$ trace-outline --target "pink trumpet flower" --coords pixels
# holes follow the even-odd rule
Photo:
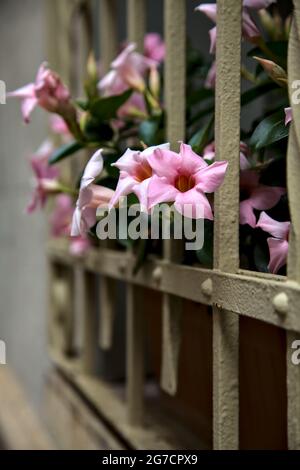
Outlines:
[[[165,44],[161,37],[158,33],[149,33],[145,35],[144,42],[144,55],[148,58],[160,63],[164,60],[166,51]]]
[[[70,102],[70,95],[69,91],[62,82],[60,78],[56,73],[49,69],[46,63],[42,63],[39,68],[34,82],[27,85],[7,94],[8,97],[16,97],[21,99],[21,111],[25,122],[28,123],[30,115],[34,108],[38,105],[50,112],[67,116],[71,114],[73,115],[73,108]]]
[[[260,37],[260,33],[256,25],[252,19],[249,13],[249,9],[259,10],[263,8],[267,8],[270,4],[275,2],[277,0],[243,0],[242,21],[242,30],[243,36],[251,42],[256,38]],[[215,23],[217,22],[217,5],[204,3],[198,6],[195,10],[203,12],[210,19]],[[215,53],[217,31],[215,26],[209,31],[211,44],[210,47],[210,52]]]
[[[45,141],[35,155],[32,156],[30,160],[31,166],[35,176],[36,182],[31,201],[27,207],[27,212],[31,213],[37,209],[38,207],[43,208],[46,202],[48,195],[57,193],[60,189],[60,185],[57,179],[60,171],[55,167],[49,166],[48,159],[54,149],[50,141]]]
[[[76,257],[81,257],[88,251],[91,246],[91,242],[89,238],[84,234],[80,235],[72,238],[70,244],[69,250],[72,255]]]
[[[117,167],[120,171],[120,175],[117,187],[115,193],[110,202],[110,207],[116,206],[121,196],[125,196],[131,193],[135,193],[140,202],[141,208],[143,211],[147,211],[148,207],[148,188],[153,172],[149,162],[149,158],[156,149],[169,149],[169,144],[165,143],[158,146],[153,146],[141,151],[127,149],[123,156],[116,162],[111,165]]]
[[[143,92],[145,88],[145,84],[144,77],[146,72],[152,67],[156,67],[159,63],[157,61],[150,59],[135,51],[136,47],[135,43],[130,43],[117,57],[111,64],[111,69],[99,82],[98,86],[105,96],[119,94],[130,88],[132,88],[139,92]]]
[[[241,170],[249,169],[250,165],[247,156],[249,154],[249,150],[248,145],[241,141],[240,144],[240,166]],[[212,142],[206,146],[203,151],[203,158],[208,162],[213,161],[215,158],[215,142]]]
[[[55,205],[52,213],[49,219],[51,229],[51,233],[53,237],[68,236],[70,233],[70,228],[72,217],[74,210],[74,205],[72,197],[66,194],[59,194],[55,199]]]
[[[207,89],[213,89],[215,88],[216,78],[216,62],[214,61],[211,66],[209,70],[205,81],[204,86]]]
[[[50,117],[50,125],[51,131],[55,134],[62,135],[60,136],[65,137],[69,138],[71,136],[70,131],[66,123],[62,117],[56,114],[51,114]]]
[[[242,201],[240,203],[240,225],[248,224],[254,229],[256,225],[256,217],[253,209],[262,210],[268,210],[275,206],[279,201],[282,195],[286,193],[285,188],[272,186],[267,186],[259,183],[259,176],[254,170],[245,170],[241,172],[240,178],[241,196]]]
[[[290,222],[280,222],[273,219],[264,212],[262,212],[256,226],[257,227],[268,233],[273,236],[267,239],[268,245],[269,247],[270,259],[268,267],[270,272],[274,274],[278,272],[280,268],[286,264],[288,251],[289,241]]]
[[[97,185],[93,183],[97,176],[99,176],[103,168],[103,162],[102,149],[100,149],[92,156],[87,165],[82,176],[79,194],[72,220],[71,236],[78,236],[89,230],[96,222],[96,209],[99,207],[106,207],[115,192],[107,187]]]
[[[202,207],[204,218],[212,220],[213,216],[211,207],[205,193],[212,193],[222,184],[225,174],[227,166],[227,162],[221,161],[208,165],[203,158],[193,152],[190,146],[183,143],[181,143],[179,154],[166,149],[157,148],[149,157],[148,160],[153,172],[153,176],[150,181],[148,193],[149,201],[149,208],[163,202],[173,202],[177,211],[183,215],[187,215],[185,208],[188,209],[190,205],[193,211],[187,216],[198,218],[198,213],[197,208]]]

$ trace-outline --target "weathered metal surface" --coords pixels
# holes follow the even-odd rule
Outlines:
[[[186,2],[183,0],[165,0],[164,5],[164,32],[166,45],[165,76],[165,94],[167,117],[166,127],[167,129],[167,139],[174,150],[178,150],[178,141],[183,141],[185,136],[185,99],[186,49]],[[180,349],[181,331],[180,325],[181,323],[182,307],[180,298],[165,294],[163,300],[162,324],[163,328],[162,359],[161,385],[162,389],[173,396],[177,390],[177,382],[178,362]],[[169,261],[180,261],[182,249],[181,244],[177,241],[164,240],[164,258]]]
[[[214,232],[214,268],[222,271],[236,273],[239,267],[239,174],[240,164],[239,160],[240,134],[240,78],[241,56],[241,1],[233,0],[217,0],[217,20],[218,28],[216,52],[217,75],[216,82],[216,117],[215,126],[216,160],[228,160],[228,167],[224,182],[219,190],[215,193],[214,202],[215,213]],[[238,449],[238,415],[239,411],[238,372],[239,336],[238,317],[228,310],[222,310],[215,304],[213,311],[213,440],[214,449]]]
[[[126,379],[127,395],[128,417],[129,423],[133,425],[142,424],[144,415],[144,364],[145,360],[144,339],[144,322],[141,298],[141,293],[135,285],[129,282],[126,287],[127,303],[126,307],[127,323],[127,329],[126,333],[127,343],[127,355],[126,359],[127,375]],[[146,5],[144,0],[129,0],[127,3],[127,26],[128,40],[136,43],[138,51],[143,52],[143,46],[146,24]],[[126,273],[126,264],[119,264],[119,272]]]
[[[291,219],[291,229],[289,245],[288,268],[288,278],[300,284],[300,217],[299,204],[300,192],[299,188],[300,174],[300,113],[299,104],[293,102],[292,94],[295,90],[292,83],[296,80],[299,80],[300,74],[299,48],[300,42],[300,1],[294,0],[294,16],[292,24],[289,43],[288,60],[288,72],[290,99],[292,108],[293,120],[290,126],[290,131],[287,162],[288,191]],[[300,366],[292,363],[291,354],[293,341],[300,340],[300,333],[296,334],[291,332],[287,332],[287,382],[288,404],[288,443],[289,449],[300,449]],[[294,299],[289,300],[289,304],[288,311],[297,305]]]

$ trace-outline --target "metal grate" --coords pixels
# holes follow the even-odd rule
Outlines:
[[[99,343],[105,350],[112,346],[114,282],[119,279],[127,283],[127,404],[129,423],[133,426],[141,426],[143,421],[144,369],[144,324],[140,286],[149,287],[163,293],[163,346],[161,387],[170,394],[176,394],[178,361],[180,346],[180,321],[183,314],[180,299],[185,298],[213,307],[213,445],[215,449],[238,449],[239,445],[239,314],[275,325],[287,331],[288,444],[290,449],[300,449],[300,368],[292,364],[290,357],[292,340],[300,338],[300,214],[299,210],[300,152],[300,111],[296,105],[293,109],[294,120],[291,127],[288,154],[288,187],[291,210],[292,225],[287,278],[239,270],[239,168],[240,114],[241,18],[241,0],[218,0],[217,78],[216,89],[216,152],[218,160],[228,160],[229,167],[224,183],[215,196],[214,270],[183,266],[178,263],[178,247],[172,242],[165,243],[163,260],[153,259],[146,264],[137,275],[133,276],[134,254],[130,252],[119,252],[108,246],[90,250],[85,259],[79,261],[70,256],[65,241],[50,241],[47,249],[51,270],[51,348],[54,358],[70,349],[73,310],[71,302],[74,290],[74,270],[80,270],[84,289],[84,338],[83,371],[89,374],[95,373],[95,346]],[[174,149],[184,137],[185,123],[185,0],[164,0],[164,22],[167,51],[165,67],[165,95],[168,119],[167,136]],[[116,1],[100,0],[100,28],[103,64],[106,70],[117,48]],[[127,0],[128,38],[142,47],[146,18],[146,5],[144,0]],[[300,64],[298,54],[300,39],[300,1],[294,0],[295,10],[289,48],[289,84],[300,76]],[[68,0],[51,2],[51,9],[62,18],[57,27],[62,48],[68,39],[70,11],[83,2]],[[97,293],[95,274],[100,274],[102,281],[102,293],[99,336],[96,327],[95,300]],[[281,309],[282,296],[287,307]],[[65,358],[63,364],[67,367]]]

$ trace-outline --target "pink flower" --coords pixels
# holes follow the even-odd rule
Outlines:
[[[135,193],[140,202],[141,207],[143,211],[147,211],[148,207],[148,188],[150,180],[152,176],[152,169],[149,163],[149,156],[157,149],[169,149],[169,144],[167,143],[157,146],[149,147],[142,151],[127,149],[123,156],[116,162],[111,165],[117,167],[120,171],[119,181],[115,192],[110,202],[110,207],[115,206],[119,200],[121,196],[125,196],[131,193]]]
[[[292,108],[290,107],[286,107],[285,109],[284,107],[285,117],[285,125],[289,124],[292,120],[293,119],[292,112]]]
[[[146,73],[151,67],[155,67],[159,64],[154,60],[150,59],[135,51],[136,47],[135,43],[130,43],[117,57],[111,64],[111,69],[99,82],[98,86],[100,90],[105,96],[109,96],[121,93],[130,88],[143,93],[145,86],[144,78]]]
[[[102,172],[103,166],[103,162],[102,149],[100,149],[90,159],[84,171],[81,181],[79,195],[73,217],[71,231],[71,236],[77,236],[85,232],[96,223],[96,209],[102,206],[106,206],[112,197],[114,193],[112,190],[106,187],[97,185],[93,183],[97,176]]]
[[[256,219],[254,209],[261,210],[268,210],[275,206],[279,201],[282,195],[286,193],[285,188],[272,186],[267,186],[259,183],[259,175],[254,170],[245,170],[241,172],[240,180],[241,194],[241,199],[243,199],[240,203],[240,224],[247,224],[254,228],[256,225]]]
[[[216,76],[216,62],[214,61],[211,66],[209,70],[205,81],[204,86],[207,89],[213,89],[215,88]]]
[[[56,237],[65,236],[69,235],[71,222],[74,209],[74,206],[72,197],[66,194],[59,194],[55,199],[55,205],[52,213],[49,219],[51,230],[52,236]]]
[[[66,115],[73,111],[73,107],[70,103],[70,94],[68,89],[63,84],[59,76],[54,72],[48,68],[46,63],[42,63],[38,70],[35,81],[25,86],[7,94],[8,97],[16,97],[21,99],[21,109],[24,121],[27,123],[29,122],[29,117],[34,108],[38,105],[50,112]]]
[[[165,56],[165,44],[161,37],[158,33],[149,33],[145,35],[144,42],[144,54],[146,57],[158,62],[162,62],[164,60]]]
[[[263,8],[267,8],[271,4],[277,0],[243,0],[242,21],[242,32],[244,37],[250,41],[260,36],[260,33],[256,25],[252,19],[249,13],[248,9],[259,10]],[[203,12],[210,19],[215,23],[217,22],[217,4],[205,4],[198,5],[195,10]],[[210,53],[214,53],[216,45],[216,34],[217,36],[216,26],[209,31],[211,44],[210,49]]]
[[[91,242],[89,238],[83,234],[84,235],[79,235],[71,239],[70,244],[69,250],[72,255],[76,257],[81,257],[88,251],[91,246]]]
[[[241,170],[249,169],[250,165],[247,156],[249,154],[249,150],[248,145],[241,141],[240,144],[240,166]],[[215,156],[215,142],[212,142],[205,147],[203,151],[203,156],[204,160],[209,161],[207,162],[214,160]]]
[[[62,117],[56,114],[51,114],[50,117],[50,127],[53,133],[60,135],[64,137],[70,137],[70,131],[66,123]]]
[[[27,212],[30,213],[37,209],[38,207],[43,208],[49,194],[53,194],[59,191],[60,187],[58,180],[59,170],[55,167],[48,165],[48,159],[53,150],[52,142],[46,141],[40,148],[35,155],[31,157],[30,161],[32,169],[35,175],[36,183],[32,196],[32,199],[27,208]]]
[[[288,242],[290,226],[290,222],[280,222],[273,219],[264,212],[262,212],[256,226],[260,228],[264,231],[273,235],[267,239],[270,255],[270,259],[268,267],[270,272],[274,274],[278,272],[280,268],[286,264],[288,251],[289,242]]]
[[[212,220],[213,216],[211,207],[205,193],[212,193],[222,184],[225,174],[227,166],[227,162],[223,161],[218,161],[209,166],[204,159],[193,152],[190,146],[182,143],[180,147],[180,153],[176,153],[170,150],[158,148],[147,158],[153,170],[153,176],[150,181],[148,193],[149,199],[149,208],[163,202],[173,202],[177,211],[183,215],[187,215],[185,210],[188,204],[192,209],[192,213],[187,216],[197,217],[197,205],[204,209],[204,218]]]

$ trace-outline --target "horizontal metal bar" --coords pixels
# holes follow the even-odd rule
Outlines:
[[[145,263],[137,275],[133,275],[134,257],[131,253],[102,248],[91,249],[82,259],[75,258],[69,253],[68,244],[63,240],[55,240],[48,243],[48,256],[54,261],[69,265],[79,265],[90,271],[114,278],[122,281],[144,286],[165,293],[171,294],[207,305],[216,305],[223,310],[228,310],[237,314],[243,315],[275,325],[285,329],[300,332],[300,317],[299,313],[300,299],[300,284],[283,277],[274,277],[268,276],[260,277],[248,271],[236,274],[226,273],[214,270],[175,264],[164,260],[152,259]],[[283,294],[286,300],[286,313],[279,310],[275,298]]]

